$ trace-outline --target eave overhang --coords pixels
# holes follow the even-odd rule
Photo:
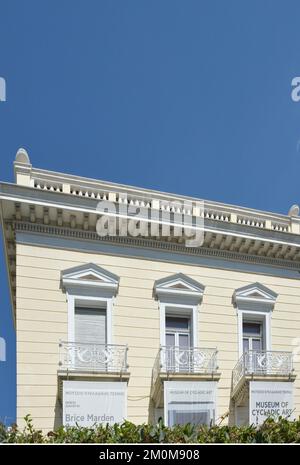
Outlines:
[[[79,197],[68,194],[40,190],[29,187],[6,183],[0,183],[0,198],[2,205],[2,216],[4,221],[19,221],[54,225],[59,226],[67,225],[79,229],[89,230],[93,229],[100,214],[97,210],[98,199]],[[247,253],[252,255],[273,257],[300,261],[300,234],[271,230],[233,223],[205,218],[204,223],[205,237],[203,247],[208,247],[213,249]],[[180,243],[180,238],[172,237],[168,239]]]
[[[96,233],[96,223],[101,215],[97,210],[98,200],[108,200],[114,203],[118,215],[120,206],[125,204],[157,211],[160,213],[180,211],[194,218],[199,214],[196,203],[199,199],[90,179],[33,168],[26,154],[21,151],[15,162],[16,183],[0,183],[1,218],[5,241],[5,249],[13,306],[15,299],[15,245],[16,231],[27,231],[38,234],[65,235],[91,240],[102,240]],[[120,243],[152,248],[160,247],[162,243],[167,243],[170,251],[186,254],[195,253],[218,256],[232,261],[249,259],[267,262],[272,266],[278,266],[300,270],[300,218],[281,215],[218,203],[205,201],[203,214],[204,226],[204,242],[198,249],[185,247],[184,238],[171,233],[169,237],[125,237]],[[191,210],[184,210],[184,201],[192,202]],[[118,242],[119,237],[108,237],[105,241]]]

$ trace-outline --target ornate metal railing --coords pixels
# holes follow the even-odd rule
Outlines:
[[[293,357],[291,352],[277,351],[249,351],[242,354],[233,371],[233,388],[237,385],[242,377],[246,375],[260,375],[289,376],[293,371]]]
[[[59,365],[61,370],[85,371],[89,371],[102,373],[111,372],[127,372],[128,368],[127,361],[127,354],[128,350],[127,346],[106,344],[105,345],[73,342],[60,341],[59,346]]]
[[[203,373],[204,374],[208,373],[211,374],[217,371],[217,349],[201,348],[184,348],[173,346],[161,346],[161,347],[155,361],[152,374],[152,380],[155,381],[160,372],[165,373],[199,374]]]

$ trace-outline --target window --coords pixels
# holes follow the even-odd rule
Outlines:
[[[192,368],[192,360],[190,351],[191,343],[191,318],[182,317],[166,316],[166,367],[167,371],[190,371]]]
[[[205,286],[180,273],[154,282],[154,293],[159,302],[160,316],[160,343],[162,347],[177,347],[186,348],[198,346],[198,306],[201,302]]]
[[[62,288],[66,292],[68,304],[68,341],[72,342],[90,344],[112,344],[112,314],[113,302],[118,290],[119,278],[115,275],[92,263],[84,265],[65,270],[62,274]]]
[[[263,327],[262,323],[243,322],[243,352],[256,351],[263,351],[263,334],[262,327]]]
[[[76,306],[75,309],[75,342],[82,344],[89,344],[106,345],[106,310],[102,309],[85,307],[80,307]]]
[[[166,345],[170,347],[171,346],[181,347],[185,348],[190,347],[191,342],[190,325],[190,318],[179,317],[167,316],[166,319]]]
[[[105,308],[86,306],[75,306],[75,314],[74,323],[75,321],[74,343],[72,351],[72,364],[74,368],[85,370],[88,366],[98,370],[105,371],[108,367],[107,363],[108,361],[104,354],[107,352],[107,333],[106,310]]]
[[[233,298],[233,302],[237,309],[238,323],[238,331],[239,353],[240,357],[244,353],[253,351],[260,352],[266,350],[271,350],[271,319],[272,311],[276,302],[277,294],[259,283],[255,283],[239,289],[234,292]]]

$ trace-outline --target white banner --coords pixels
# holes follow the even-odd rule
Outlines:
[[[207,424],[209,425],[214,423],[216,414],[216,398],[217,382],[203,381],[196,382],[180,381],[164,381],[164,388],[165,422],[169,427],[178,424],[192,423],[195,424]]]
[[[63,381],[63,425],[74,426],[77,424],[81,426],[92,426],[99,423],[106,424],[111,424],[123,422],[126,418],[127,414],[127,383],[123,382],[100,382],[78,381]]]
[[[250,381],[249,418],[249,423],[252,424],[258,425],[264,422],[267,418],[271,417],[275,419],[280,416],[291,420],[294,418],[293,411],[293,382],[276,382]]]

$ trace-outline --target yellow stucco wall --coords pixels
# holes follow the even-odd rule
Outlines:
[[[248,284],[258,281],[279,294],[272,316],[272,349],[293,351],[293,339],[300,337],[300,288],[298,280],[233,271],[142,259],[129,258],[17,244],[17,267],[16,271],[17,287],[17,421],[22,426],[22,418],[30,412],[36,427],[48,430],[58,425],[60,420],[60,407],[57,401],[58,344],[60,339],[67,340],[67,305],[66,296],[60,288],[60,272],[71,267],[92,262],[120,276],[120,284],[113,311],[113,344],[129,344],[130,378],[128,388],[128,419],[136,423],[148,422],[152,368],[159,346],[159,307],[153,296],[153,285],[155,280],[181,272],[205,285],[203,300],[198,312],[198,347],[217,347],[219,369],[221,376],[218,386],[218,417],[229,410],[231,375],[238,358],[238,338],[236,310],[231,302],[234,290]],[[296,414],[300,415],[300,365],[297,361],[295,368],[298,375],[295,385],[295,400]]]

